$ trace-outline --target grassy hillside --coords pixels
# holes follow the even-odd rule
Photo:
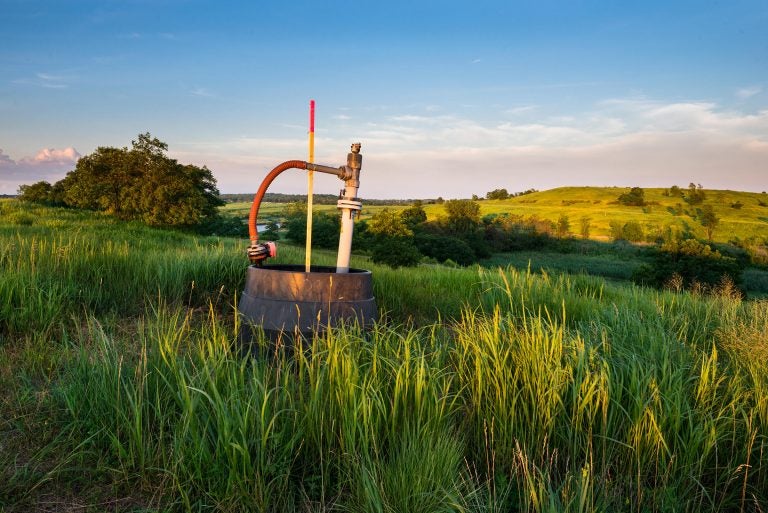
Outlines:
[[[608,187],[563,187],[516,197],[506,200],[480,200],[481,216],[506,213],[527,216],[533,215],[556,222],[561,215],[568,216],[571,226],[571,232],[578,236],[580,219],[585,216],[591,220],[591,238],[602,240],[608,239],[610,234],[610,222],[615,220],[623,224],[633,220],[640,223],[646,233],[671,227],[681,232],[687,229],[693,232],[700,238],[706,238],[706,231],[695,218],[697,205],[690,206],[680,197],[664,196],[665,189],[655,188],[644,189],[647,207],[631,207],[620,205],[617,200],[620,194],[628,192],[630,188]],[[727,242],[735,237],[745,239],[755,236],[768,239],[768,194],[717,190],[705,190],[706,198],[703,205],[711,205],[721,222],[712,235],[715,242]],[[224,212],[246,218],[251,204],[247,203],[230,203],[221,208]],[[285,205],[278,203],[264,203],[259,214],[265,219],[279,216]],[[444,215],[444,210],[441,204],[424,204],[429,219]],[[367,218],[384,208],[404,209],[404,206],[364,206],[362,219]],[[317,205],[318,211],[332,211],[336,208],[331,205]],[[671,211],[681,207],[683,211],[681,215],[674,215]],[[741,208],[732,208],[737,203],[742,204]]]
[[[480,200],[481,215],[507,213],[526,216],[533,215],[556,222],[562,214],[569,216],[572,232],[578,235],[580,218],[586,217],[591,220],[591,237],[607,239],[610,233],[609,224],[613,219],[622,223],[637,221],[643,226],[646,232],[671,226],[683,231],[687,226],[701,238],[706,238],[706,231],[695,218],[696,208],[702,205],[691,206],[679,197],[664,196],[665,189],[644,189],[647,207],[631,207],[618,204],[617,199],[620,194],[628,192],[629,188],[607,187],[565,187],[516,197],[506,200]],[[717,242],[727,242],[734,237],[744,239],[753,236],[768,238],[768,206],[761,206],[760,202],[768,204],[768,194],[713,190],[706,190],[706,198],[703,205],[712,205],[721,221],[712,238]],[[435,216],[443,214],[440,205],[427,205],[426,209],[429,215]],[[687,214],[675,216],[669,210],[676,208],[679,203]],[[730,206],[738,202],[743,205],[739,210]]]
[[[512,269],[421,267],[397,271],[356,258],[352,265],[373,269],[374,291],[383,319],[368,333],[349,325],[314,337],[305,350],[257,361],[238,347],[234,308],[245,273],[244,241],[190,236],[66,210],[0,202],[0,466],[0,512],[33,511],[344,511],[419,512],[768,511],[768,302],[748,302],[732,297],[703,297],[615,285],[596,277],[538,275]],[[283,246],[280,261],[303,262],[301,249]],[[317,263],[330,263],[335,255],[317,251]]]

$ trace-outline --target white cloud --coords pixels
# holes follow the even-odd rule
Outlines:
[[[14,194],[20,185],[32,183],[43,180],[51,182],[57,181],[73,168],[80,156],[79,152],[71,147],[59,150],[51,148],[42,149],[34,156],[21,158],[17,161],[13,160],[0,149],[0,194]]]
[[[61,150],[50,148],[41,149],[34,157],[29,157],[21,159],[20,163],[23,164],[33,164],[31,165],[49,164],[74,165],[81,156],[72,146]]]

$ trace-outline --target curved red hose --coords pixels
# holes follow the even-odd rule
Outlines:
[[[252,246],[256,244],[258,240],[258,234],[256,221],[261,202],[268,187],[275,178],[281,173],[286,170],[294,168],[299,169],[307,169],[307,161],[291,160],[281,163],[269,172],[262,182],[255,195],[249,215],[249,234]]]

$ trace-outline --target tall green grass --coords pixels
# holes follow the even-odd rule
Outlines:
[[[64,210],[24,211],[35,219],[32,225],[0,225],[1,297],[4,342],[0,347],[0,385],[7,392],[0,401],[0,477],[0,507],[16,512],[35,508],[35,494],[46,487],[89,488],[100,482],[116,483],[109,493],[127,493],[157,511],[539,511],[767,511],[768,503],[768,303],[721,297],[703,297],[612,285],[596,277],[540,274],[508,268],[494,270],[429,267],[394,271],[359,260],[352,265],[373,269],[375,294],[384,316],[369,332],[348,325],[317,335],[299,352],[277,347],[266,358],[244,353],[237,342],[238,324],[233,308],[245,269],[241,242],[188,236],[120,224],[106,230],[100,221]],[[283,261],[301,261],[299,249],[284,248]],[[332,263],[332,254],[318,253],[318,264]],[[104,270],[116,276],[108,285]]]
[[[529,511],[742,511],[766,505],[768,485],[764,454],[768,440],[766,361],[753,358],[748,347],[728,345],[754,329],[766,331],[766,304],[721,300],[701,303],[721,315],[718,322],[701,322],[692,334],[662,316],[665,309],[680,308],[678,296],[642,293],[625,295],[626,303],[605,302],[592,291],[594,319],[568,319],[568,304],[585,293],[566,280],[546,290],[538,277],[508,271],[480,275],[494,309],[467,307],[457,321],[416,328],[380,325],[367,334],[349,326],[315,337],[305,352],[278,353],[267,361],[242,358],[231,327],[220,324],[213,311],[201,323],[168,307],[146,316],[133,343],[108,332],[91,320],[77,362],[67,373],[59,393],[70,419],[66,426],[111,459],[110,469],[147,486],[164,481],[168,503],[186,509],[289,511],[312,507],[353,511]],[[524,299],[537,285],[548,298]],[[542,299],[561,306],[554,312],[540,305]],[[702,311],[677,312],[698,317]]]

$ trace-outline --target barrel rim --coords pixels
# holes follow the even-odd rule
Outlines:
[[[325,274],[332,275],[342,275],[346,274],[363,275],[372,275],[370,270],[363,269],[349,268],[346,273],[338,273],[335,266],[328,266],[312,265],[309,272],[306,272],[306,267],[301,264],[266,264],[261,266],[253,265],[248,266],[251,268],[262,271],[273,271],[291,273],[298,273],[308,275],[321,275]]]

